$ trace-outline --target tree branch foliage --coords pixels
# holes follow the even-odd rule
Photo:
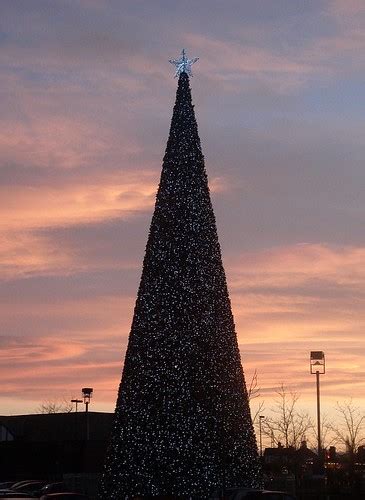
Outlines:
[[[256,368],[251,379],[250,384],[247,389],[249,404],[250,402],[251,411],[252,413],[252,407],[251,402],[255,399],[259,398],[261,396],[260,392],[260,388],[258,384],[258,376]],[[251,415],[252,421],[255,426],[258,422],[258,418],[264,409],[264,401],[261,401],[258,406],[255,410]]]
[[[270,410],[272,416],[265,419],[262,427],[263,433],[270,438],[272,445],[277,445],[280,443],[287,447],[299,448],[303,440],[306,440],[306,434],[313,429],[313,423],[308,413],[303,411],[298,410],[297,405],[300,396],[294,391],[288,390],[283,382],[276,392],[277,396],[275,400],[274,405]]]
[[[73,409],[72,403],[65,398],[61,400],[45,400],[37,407],[36,412],[38,413],[45,414],[64,413],[68,413],[72,412],[72,407]]]
[[[355,405],[352,399],[350,399],[342,403],[336,402],[336,408],[339,418],[337,425],[332,425],[331,428],[334,434],[334,439],[335,443],[345,446],[350,455],[354,455],[361,444],[365,443],[365,414],[359,407]]]

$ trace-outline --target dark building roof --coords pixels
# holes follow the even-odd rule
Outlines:
[[[15,441],[38,442],[84,440],[86,436],[86,412],[79,412],[77,413],[34,414],[9,416],[0,416],[0,427],[3,426],[11,433]],[[89,435],[91,441],[108,441],[114,415],[114,413],[88,412],[89,424]]]
[[[41,478],[62,479],[62,475],[66,473],[100,473],[105,459],[105,454],[114,415],[110,413],[89,412],[89,440],[86,440],[86,412],[77,413],[42,414],[7,416],[0,416],[0,480],[16,479]]]
[[[285,461],[286,462],[304,462],[311,459],[314,460],[318,455],[308,448],[304,441],[299,449],[295,449],[294,447],[290,447],[286,448],[282,446],[275,448],[266,448],[264,451],[264,456],[265,462],[270,463]]]

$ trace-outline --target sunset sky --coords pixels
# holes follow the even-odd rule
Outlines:
[[[256,368],[265,405],[269,409],[275,390],[282,381],[301,394],[301,402],[312,412],[315,401],[315,378],[309,374],[309,350],[325,350],[328,371],[322,378],[322,403],[325,412],[350,396],[365,407],[365,115],[365,1],[357,0],[97,0],[2,0],[0,7],[0,81],[1,103],[0,124],[1,284],[0,414],[32,413],[43,400],[80,396],[82,386],[94,387],[93,410],[113,412],[164,152],[168,135],[177,82],[168,59],[176,58],[184,46],[189,56],[201,58],[193,67],[191,85],[245,373],[248,381]]]

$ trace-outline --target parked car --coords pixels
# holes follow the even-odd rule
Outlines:
[[[6,489],[10,489],[15,483],[16,485],[16,481],[7,481],[5,482],[1,482],[0,485],[0,490]]]
[[[78,493],[66,492],[62,492],[64,493],[53,493],[44,495],[39,499],[42,500],[89,500],[89,497],[85,495]]]
[[[11,487],[12,490],[16,490],[18,491],[24,484],[37,483],[41,481],[42,480],[36,479],[27,479],[29,480],[24,480],[13,483],[13,484]]]
[[[224,500],[296,500],[296,497],[286,492],[278,491],[273,491],[260,489],[240,488],[230,488],[225,491],[224,496],[223,495]],[[211,500],[217,500],[222,498],[221,492],[216,492],[211,496]]]
[[[47,495],[53,493],[60,493],[67,492],[69,489],[64,482],[55,482],[53,483],[49,483],[42,487],[41,492],[42,493],[38,496]]]
[[[3,490],[1,491],[0,492],[0,498],[1,500],[12,499],[20,499],[25,500],[23,499],[30,500],[30,499],[34,500],[34,496],[29,496],[29,494],[28,493],[12,491],[10,490]]]
[[[28,496],[39,497],[40,497],[42,493],[41,492],[43,487],[48,484],[48,481],[40,480],[30,480],[32,481],[25,482],[22,484],[15,486],[14,486],[10,489],[18,493],[23,492],[28,494]]]
[[[266,500],[295,500],[294,496],[290,494],[285,492],[265,490],[260,490],[258,491],[253,491],[245,493],[241,491],[241,492],[237,491],[233,496],[229,498],[232,500],[261,500],[259,499]]]
[[[7,489],[0,489],[0,499],[17,498],[34,498],[34,496],[33,495],[23,491],[17,491],[10,488],[5,488]]]

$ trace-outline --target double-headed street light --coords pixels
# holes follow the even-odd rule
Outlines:
[[[77,414],[78,410],[78,404],[83,402],[83,400],[77,398],[75,399],[71,399],[71,403],[75,403],[75,411]]]
[[[322,456],[321,436],[320,415],[320,374],[325,374],[325,356],[323,351],[310,351],[310,373],[316,375],[317,399],[317,421],[318,449],[318,457],[321,462]]]

